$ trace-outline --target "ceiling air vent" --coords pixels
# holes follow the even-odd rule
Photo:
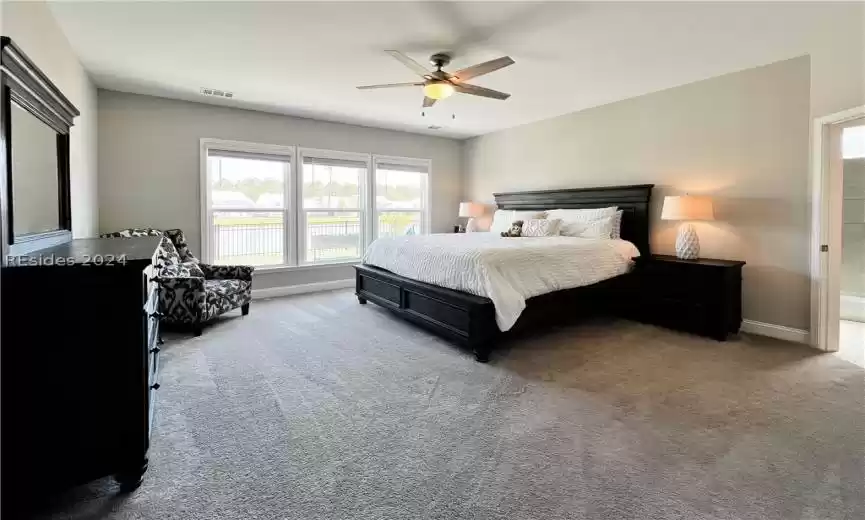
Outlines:
[[[206,96],[228,98],[233,98],[234,94],[232,92],[209,88],[202,87],[200,90],[201,94]]]

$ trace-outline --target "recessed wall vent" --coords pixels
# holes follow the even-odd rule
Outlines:
[[[234,95],[233,92],[225,91],[217,89],[207,88],[203,87],[199,90],[201,94],[206,96],[228,98],[233,98]]]

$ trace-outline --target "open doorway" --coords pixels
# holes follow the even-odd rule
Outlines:
[[[861,366],[865,366],[865,117],[845,123],[841,128],[842,222],[842,244],[839,309],[840,313],[838,354],[844,358]]]
[[[865,253],[865,176],[862,169],[865,157],[865,105],[815,119],[812,132],[813,138],[811,180],[812,236],[810,258],[812,292],[810,344],[824,351],[837,352],[854,363],[865,366],[865,322],[855,318],[861,315],[857,309],[865,288]],[[843,292],[844,318],[842,322],[842,284]]]

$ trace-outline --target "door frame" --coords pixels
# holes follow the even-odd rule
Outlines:
[[[840,286],[842,211],[842,179],[837,175],[831,175],[838,167],[832,164],[832,147],[840,145],[840,130],[845,123],[865,117],[865,105],[814,119],[812,129],[811,172],[810,176],[811,208],[810,270],[811,286],[811,325],[810,344],[820,350],[837,351],[840,317]]]

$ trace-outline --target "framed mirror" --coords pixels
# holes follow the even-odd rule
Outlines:
[[[71,215],[69,182],[69,132],[78,111],[50,80],[8,37],[0,37],[0,65],[0,113],[0,147],[4,174],[0,183],[2,222],[1,229],[4,265],[7,256],[21,255],[71,240]]]

